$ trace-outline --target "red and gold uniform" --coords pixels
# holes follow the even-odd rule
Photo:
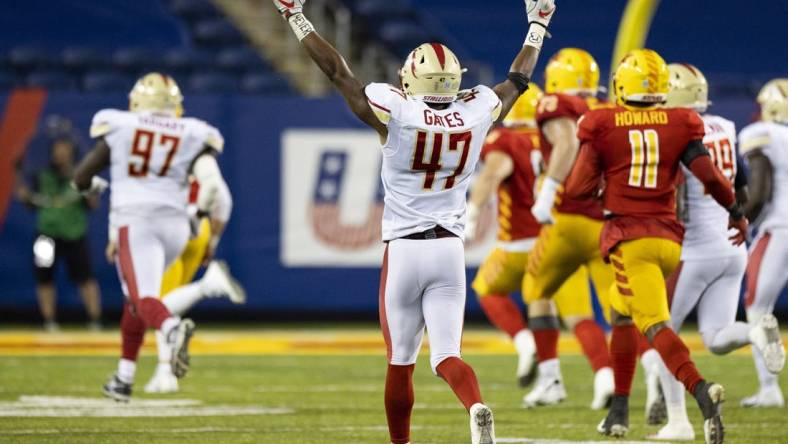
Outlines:
[[[603,206],[609,215],[605,223],[600,242],[600,253],[609,259],[615,271],[616,283],[611,288],[611,304],[616,311],[632,318],[639,329],[644,332],[653,325],[669,320],[669,310],[664,278],[670,275],[679,263],[683,228],[676,218],[675,191],[680,162],[690,142],[702,140],[704,133],[703,122],[694,111],[684,108],[662,109],[639,109],[620,106],[610,109],[595,110],[586,114],[579,123],[578,136],[581,142],[581,152],[567,185],[567,193],[577,197],[594,195],[600,184],[600,177],[604,178]]]
[[[500,184],[497,191],[498,243],[482,264],[471,286],[480,297],[491,295],[504,295],[523,289],[525,271],[530,252],[533,248],[540,230],[540,225],[529,211],[534,201],[534,185],[541,169],[542,159],[539,130],[528,128],[513,129],[499,128],[490,133],[483,147],[481,157],[482,161],[491,152],[501,152],[512,159],[514,166],[512,174]],[[580,268],[557,290],[556,301],[559,312],[573,314],[578,311],[571,305],[578,296],[587,295],[584,299],[589,301],[588,312],[591,313],[588,274],[584,268]]]
[[[578,270],[584,275],[590,274],[603,310],[607,314],[608,301],[607,292],[613,281],[613,274],[599,253],[598,241],[603,225],[603,215],[601,203],[593,196],[573,199],[560,192],[555,207],[554,224],[542,227],[533,253],[528,262],[523,292],[526,303],[539,299],[554,298],[562,317],[572,316],[593,317],[593,308],[587,281],[575,278]],[[592,98],[588,99],[568,94],[556,93],[545,95],[539,102],[536,119],[540,128],[550,120],[558,118],[569,118],[577,120],[592,107],[605,107]],[[549,160],[553,147],[540,131],[540,146],[545,159]],[[575,291],[557,293],[564,282],[574,282]]]

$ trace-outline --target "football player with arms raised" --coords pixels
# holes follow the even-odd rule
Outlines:
[[[189,188],[188,176],[192,174],[201,185],[196,205],[201,212],[209,214],[221,188],[226,187],[215,157],[223,150],[223,138],[215,128],[198,119],[182,118],[182,94],[172,77],[158,73],[150,73],[139,79],[129,94],[129,111],[110,109],[101,110],[94,117],[90,130],[91,136],[97,139],[96,145],[76,169],[74,181],[77,188],[84,191],[92,190],[101,179],[95,175],[110,166],[111,186],[110,245],[117,245],[114,255],[120,279],[127,298],[121,319],[122,353],[117,372],[103,387],[104,395],[120,401],[129,401],[136,370],[136,362],[146,328],[158,329],[171,351],[170,364],[176,377],[182,377],[189,368],[188,344],[194,329],[194,322],[173,315],[159,299],[163,275],[167,266],[183,251],[190,233],[187,199]],[[209,258],[218,242],[216,237],[209,242]],[[214,230],[213,236],[218,236],[221,230]]]
[[[538,378],[533,390],[523,398],[526,407],[555,404],[566,397],[557,353],[559,334],[559,313],[569,329],[574,331],[595,372],[593,409],[601,409],[606,405],[613,391],[613,375],[604,331],[595,321],[587,279],[580,277],[590,274],[603,309],[607,307],[607,290],[613,282],[612,273],[603,261],[598,248],[598,240],[602,225],[602,208],[597,198],[573,199],[560,195],[559,190],[574,164],[579,145],[576,135],[577,120],[592,106],[597,106],[599,70],[594,58],[586,51],[575,48],[564,48],[552,57],[545,68],[545,95],[540,99],[536,117],[541,136],[540,147],[547,162],[545,177],[531,211],[538,222],[543,224],[534,251],[529,257],[522,295],[528,305],[529,324],[535,339],[538,363]],[[571,285],[572,291],[558,291],[564,285]],[[561,300],[554,305],[550,300],[557,297]]]
[[[698,326],[706,348],[715,354],[721,355],[751,344],[772,362],[781,364],[779,354],[782,348],[777,320],[768,312],[754,324],[736,321],[741,286],[747,261],[746,246],[730,244],[727,226],[728,212],[706,193],[705,187],[686,167],[682,166],[685,182],[679,190],[680,215],[685,227],[680,263],[668,285],[671,303],[671,328],[678,333],[684,321],[693,309],[697,306]],[[705,130],[703,141],[715,166],[735,189],[739,202],[746,201],[746,177],[737,162],[735,123],[721,117],[705,113],[709,105],[707,80],[698,67],[684,63],[673,63],[668,66],[670,77],[666,107],[692,109],[701,114]],[[667,406],[668,423],[653,438],[667,440],[693,440],[695,435],[686,412],[683,386],[661,365],[660,378]]]
[[[706,381],[697,370],[684,343],[669,327],[670,317],[665,280],[679,265],[683,227],[676,217],[675,204],[676,183],[680,165],[684,164],[705,187],[713,198],[729,212],[729,225],[736,230],[730,241],[742,244],[746,238],[747,221],[727,179],[715,168],[703,143],[704,131],[703,122],[694,110],[683,108],[659,108],[668,94],[668,68],[663,59],[653,50],[641,49],[629,52],[619,64],[613,77],[618,107],[589,111],[578,123],[578,136],[581,142],[580,154],[566,186],[566,193],[573,198],[596,196],[604,180],[603,199],[606,218],[600,241],[601,252],[610,262],[617,276],[610,295],[613,334],[610,346],[616,381],[616,390],[608,416],[597,426],[600,433],[620,437],[628,433],[628,398],[635,369],[639,332],[645,334],[670,371],[696,399],[704,419],[704,432],[707,443],[723,443],[724,434],[720,410],[725,390],[718,384]]]
[[[373,83],[364,87],[350,70],[342,56],[316,32],[302,12],[303,0],[273,0],[309,55],[343,95],[352,111],[379,134],[383,150],[382,180],[385,192],[382,234],[387,246],[383,261],[379,296],[381,325],[388,350],[388,368],[385,386],[385,404],[391,442],[397,444],[410,443],[410,420],[414,399],[412,376],[425,327],[429,336],[431,369],[446,381],[469,412],[472,443],[495,443],[492,411],[483,403],[475,373],[461,358],[460,352],[466,291],[463,235],[466,218],[466,193],[485,138],[494,122],[507,114],[519,96],[525,92],[538,57],[546,30],[555,8],[552,0],[527,0],[526,5],[530,26],[524,45],[513,61],[508,79],[492,88],[481,85],[463,92],[459,91],[463,70],[454,53],[440,43],[423,44],[411,52],[401,70],[401,86]]]
[[[761,90],[758,96],[762,121],[751,124],[744,128],[739,135],[740,148],[750,171],[750,198],[745,207],[745,213],[757,224],[758,234],[751,248],[746,272],[747,282],[745,304],[748,321],[753,324],[772,323],[772,313],[779,297],[788,282],[788,222],[788,77],[769,81]],[[770,355],[753,348],[753,353],[760,384],[759,392],[741,401],[744,407],[783,407],[784,399],[774,371],[781,368],[785,358],[783,346],[779,345]],[[772,335],[774,341],[779,340],[779,330],[772,330],[776,336]]]

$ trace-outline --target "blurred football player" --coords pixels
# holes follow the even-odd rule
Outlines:
[[[211,251],[210,242],[219,239],[230,217],[232,209],[232,197],[228,187],[224,183],[220,184],[214,205],[208,217],[200,218],[197,214],[196,202],[199,188],[197,182],[193,180],[189,198],[189,212],[194,215],[192,222],[193,234],[182,253],[167,269],[163,277],[161,291],[162,301],[172,314],[182,316],[204,298],[227,296],[234,304],[244,304],[246,297],[244,289],[232,276],[226,263],[220,260],[210,260],[202,279],[192,282],[200,266],[206,262],[206,254]],[[171,351],[167,342],[160,332],[156,332],[156,339],[159,361],[153,376],[144,389],[146,393],[172,393],[178,391],[178,379],[173,372],[170,363]],[[213,237],[212,228],[220,231]]]
[[[468,218],[465,228],[465,240],[469,241],[476,236],[479,216],[493,194],[497,194],[498,244],[481,265],[471,286],[477,294],[479,303],[490,322],[511,337],[519,357],[516,374],[521,387],[529,386],[535,373],[535,346],[533,336],[518,305],[510,298],[510,293],[520,290],[528,256],[540,227],[531,214],[530,207],[533,203],[533,191],[536,178],[541,170],[542,156],[538,149],[538,134],[535,130],[535,109],[542,92],[536,84],[531,83],[528,90],[517,100],[503,121],[503,127],[493,130],[486,139],[479,158],[485,163],[472,185],[468,201]]]
[[[574,331],[595,372],[593,409],[601,409],[606,405],[613,391],[613,374],[605,335],[601,326],[595,322],[592,303],[587,280],[576,277],[578,270],[585,268],[591,276],[603,310],[607,313],[607,293],[614,276],[599,254],[598,241],[602,226],[602,206],[597,198],[574,199],[563,196],[556,198],[575,161],[579,145],[576,134],[577,120],[592,107],[598,106],[595,96],[599,88],[599,69],[591,54],[576,48],[563,48],[551,58],[545,69],[545,95],[539,101],[536,117],[541,136],[540,147],[547,162],[547,170],[536,200],[531,209],[536,221],[544,224],[528,261],[523,296],[528,306],[529,325],[536,342],[539,376],[533,390],[523,398],[526,407],[554,404],[566,398],[557,352],[559,333],[559,313],[569,329]],[[571,288],[559,295],[557,290],[570,281]],[[562,301],[554,306],[549,300],[561,295]]]
[[[410,420],[414,399],[412,375],[426,326],[429,337],[431,369],[447,382],[470,414],[471,439],[473,443],[495,443],[492,411],[483,403],[475,373],[461,358],[460,350],[466,292],[463,235],[466,218],[466,193],[486,135],[495,121],[507,114],[519,96],[526,91],[549,22],[555,8],[552,0],[527,1],[526,6],[530,26],[524,45],[512,63],[508,79],[492,88],[482,85],[460,92],[463,69],[453,52],[440,43],[423,44],[410,53],[400,72],[401,86],[373,83],[364,87],[355,77],[340,54],[317,33],[302,12],[303,0],[273,0],[274,4],[289,23],[305,50],[341,93],[354,113],[379,134],[383,150],[382,180],[385,192],[382,234],[387,246],[383,261],[380,291],[380,318],[389,361],[385,386],[385,404],[391,442],[397,444],[410,443]]]
[[[712,197],[729,212],[729,224],[736,230],[730,241],[738,245],[746,240],[747,220],[735,198],[730,182],[715,167],[702,141],[704,134],[703,122],[695,111],[685,108],[658,108],[667,98],[669,73],[666,63],[655,51],[639,48],[628,53],[616,68],[613,80],[618,107],[590,111],[579,121],[578,134],[581,144],[579,157],[566,185],[566,193],[575,198],[595,196],[604,180],[603,199],[607,215],[600,242],[602,252],[615,271],[616,281],[611,287],[610,299],[613,330],[611,347],[616,383],[616,391],[608,415],[598,426],[599,433],[620,437],[628,432],[628,397],[635,369],[639,331],[647,337],[673,375],[695,396],[704,418],[704,432],[707,443],[722,443],[724,436],[720,407],[725,397],[722,385],[706,381],[697,370],[684,343],[669,327],[670,317],[665,280],[679,265],[683,227],[676,217],[675,204],[676,182],[680,164],[684,164],[705,187]]]
[[[681,166],[686,181],[679,191],[680,213],[685,229],[679,266],[671,278],[675,285],[671,293],[670,324],[674,332],[679,332],[684,321],[692,310],[697,307],[698,327],[705,345],[712,353],[720,355],[751,344],[773,361],[779,360],[779,356],[771,356],[782,351],[778,323],[772,314],[766,314],[754,325],[736,321],[739,297],[747,260],[745,245],[732,245],[728,238],[731,234],[727,228],[728,214],[706,191],[703,185],[685,166]],[[703,141],[715,166],[735,189],[739,202],[746,201],[746,179],[742,170],[737,164],[735,123],[715,115],[702,114],[705,131]],[[701,71],[693,65],[682,63],[668,64],[670,79],[666,107],[691,109],[704,114],[709,106],[707,81]],[[682,384],[675,379],[665,367],[661,366],[660,377],[667,406],[668,423],[652,438],[667,440],[693,440],[695,435],[687,415]]]
[[[748,321],[753,324],[773,325],[771,313],[788,279],[788,219],[788,77],[770,81],[761,90],[758,96],[762,121],[754,123],[744,128],[739,135],[740,148],[750,171],[749,200],[745,208],[746,213],[757,225],[758,235],[750,249],[745,297],[745,304]],[[784,360],[784,350],[781,344],[771,355],[753,348],[753,354],[760,383],[759,392],[741,401],[744,407],[775,407],[784,405],[784,400],[774,371],[782,367]],[[780,336],[769,336],[773,344]],[[770,329],[774,335],[780,335],[778,330]]]
[[[492,323],[511,337],[518,353],[517,378],[522,387],[528,386],[536,374],[535,345],[533,337],[519,308],[508,295],[521,289],[528,257],[541,227],[529,211],[534,199],[534,184],[542,169],[542,156],[539,146],[540,140],[535,118],[537,102],[543,94],[536,84],[531,84],[528,91],[520,97],[504,120],[504,126],[490,133],[482,149],[481,158],[484,164],[479,175],[472,185],[468,205],[468,222],[466,226],[466,240],[474,236],[480,212],[493,193],[497,191],[498,233],[498,244],[481,266],[472,284],[484,313]],[[562,305],[577,306],[574,300],[584,294],[587,301],[591,299],[586,268],[582,267],[563,283],[554,299],[560,313],[567,311]],[[610,378],[607,393],[598,394],[591,408],[602,409],[613,391],[612,371],[607,365]],[[578,340],[582,343],[586,338],[579,335]]]
[[[209,213],[224,182],[215,157],[223,148],[223,137],[215,128],[197,119],[181,117],[183,96],[173,78],[163,74],[151,73],[139,78],[129,95],[129,111],[110,109],[101,110],[94,116],[90,132],[98,142],[76,169],[74,181],[79,190],[92,190],[98,181],[97,174],[109,165],[111,180],[110,245],[117,245],[116,262],[123,289],[127,297],[121,321],[122,353],[116,374],[103,386],[104,395],[120,401],[129,401],[136,368],[136,361],[147,327],[160,331],[172,351],[170,360],[173,371],[178,378],[184,376],[189,367],[188,345],[194,329],[194,322],[173,315],[159,299],[162,280],[166,267],[176,259],[186,245],[190,231],[187,209],[188,177],[192,174],[201,185],[197,205],[200,212]],[[210,258],[219,238],[211,241],[206,256]]]

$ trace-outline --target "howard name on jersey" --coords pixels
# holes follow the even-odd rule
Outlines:
[[[541,165],[543,161],[542,154],[539,148],[539,134],[537,129],[521,130],[516,130],[505,128],[499,128],[490,132],[482,149],[481,160],[483,161],[491,152],[499,152],[508,156],[513,161],[513,171],[507,178],[500,183],[497,192],[498,241],[509,242],[537,237],[541,227],[529,210],[534,203],[534,186],[536,178],[541,171]]]
[[[707,193],[703,184],[695,178],[686,166],[682,165],[685,181],[685,210],[682,216],[685,224],[685,233],[682,245],[682,260],[688,260],[715,257],[725,257],[741,253],[745,247],[733,245],[728,238],[732,235],[727,228],[729,216],[728,212],[723,208]],[[707,149],[715,166],[733,185],[738,169],[735,145],[736,141],[735,123],[714,115],[702,115],[705,133],[703,144]]]
[[[388,126],[388,137],[382,148],[383,156],[381,175],[385,193],[382,232],[384,241],[398,238],[430,229],[439,225],[462,238],[466,219],[466,195],[471,175],[475,168],[487,133],[500,113],[501,103],[496,94],[485,85],[461,92],[457,99],[442,110],[433,109],[422,101],[407,96],[399,90],[388,84],[373,83],[364,88],[368,101],[380,121]]]
[[[141,113],[110,109],[100,110],[94,117],[90,131],[92,138],[103,137],[111,151],[111,209],[113,213],[144,209],[167,207],[185,212],[188,199],[189,181],[189,168],[194,160],[207,146],[221,152],[224,144],[223,138],[217,129],[198,119],[169,117],[145,112]]]
[[[762,153],[768,158],[772,168],[772,190],[771,199],[764,208],[757,222],[760,230],[764,232],[774,228],[788,228],[788,125],[764,121],[751,124],[744,128],[739,135],[741,153],[745,156],[753,150],[760,148]]]

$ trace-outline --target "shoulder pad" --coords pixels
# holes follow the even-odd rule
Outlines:
[[[102,137],[114,131],[123,124],[123,120],[127,112],[114,109],[103,109],[94,115],[90,129],[90,138],[97,138]]]
[[[739,146],[741,154],[746,154],[757,149],[767,146],[771,144],[772,137],[770,129],[765,122],[756,122],[745,127],[739,134]]]

